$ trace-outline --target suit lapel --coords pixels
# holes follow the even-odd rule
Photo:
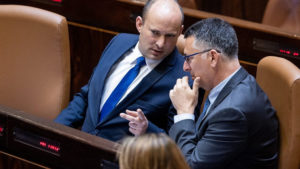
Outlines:
[[[214,102],[211,107],[207,113],[207,114],[202,120],[198,119],[196,125],[198,129],[200,129],[199,128],[205,119],[206,119],[210,112],[214,110],[231,92],[244,78],[248,75],[247,71],[242,67],[238,71],[228,82],[221,91]]]
[[[119,113],[125,109],[133,103],[142,95],[152,86],[168,72],[171,70],[176,61],[176,54],[174,54],[175,50],[174,50],[172,54],[167,57],[140,82],[135,89],[130,92],[113,110],[113,111],[106,116],[100,124],[104,123],[108,121],[113,117],[118,116],[119,116]]]
[[[107,76],[113,66],[118,60],[122,58],[122,56],[136,44],[138,40],[138,36],[134,37],[136,38],[126,39],[121,39],[116,41],[118,42],[114,42],[109,49],[105,50],[105,53],[101,56],[101,60],[99,61],[95,74],[94,72],[95,78],[94,76],[95,81],[93,83],[94,90],[92,90],[96,93],[93,93],[94,99],[96,102],[94,108],[95,106],[94,113],[92,113],[94,122],[96,125],[99,121],[99,113],[101,100]]]
[[[99,121],[100,105],[102,97],[105,84],[107,76],[110,71],[112,67],[112,66],[123,56],[119,54],[117,55],[112,55],[111,60],[106,61],[108,62],[103,62],[103,64],[102,65],[100,61],[99,63],[101,68],[98,71],[97,69],[96,79],[96,83],[94,83],[98,85],[94,85],[92,86],[96,88],[92,91],[96,91],[93,95],[95,96],[94,100],[97,100],[95,108],[95,113],[93,113],[91,114],[95,117],[91,119],[93,119],[96,125]]]

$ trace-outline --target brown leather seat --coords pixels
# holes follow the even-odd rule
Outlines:
[[[298,0],[269,0],[265,10],[262,23],[265,24],[278,27],[281,28],[286,31],[293,33],[300,34],[300,1]]]
[[[68,28],[65,17],[59,15],[51,12],[36,8],[18,5],[0,5],[0,104],[24,111],[30,113],[49,119],[54,119],[58,114],[67,104],[69,100],[70,80],[70,54]]]
[[[183,7],[193,9],[197,9],[197,6],[195,0],[178,0],[179,4]]]
[[[300,71],[294,64],[287,60],[283,58],[270,56],[264,58],[258,63],[257,74],[257,81],[262,88],[267,94],[272,104],[277,111],[277,115],[279,119],[280,125],[280,148],[279,169],[300,169]]]

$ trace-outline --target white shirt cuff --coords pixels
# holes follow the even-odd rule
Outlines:
[[[194,114],[184,113],[183,114],[175,115],[174,118],[174,123],[176,123],[180,121],[188,119],[195,120],[195,118]]]

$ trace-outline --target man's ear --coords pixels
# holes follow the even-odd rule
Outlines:
[[[138,16],[136,19],[136,27],[139,33],[140,33],[141,30],[143,25],[143,20],[141,16]]]
[[[179,35],[182,34],[184,27],[184,25],[181,25],[181,27]]]
[[[212,67],[216,67],[221,58],[220,52],[219,54],[216,50],[212,49],[209,53],[210,56],[209,56],[211,60],[211,65]]]

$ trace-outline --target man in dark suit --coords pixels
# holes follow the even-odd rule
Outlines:
[[[169,94],[177,113],[174,117],[174,124],[170,129],[169,134],[176,142],[181,149],[189,165],[194,169],[228,169],[273,169],[277,168],[278,156],[278,123],[275,111],[271,105],[266,95],[258,85],[254,77],[247,73],[245,69],[240,66],[238,58],[238,41],[234,30],[231,25],[221,19],[213,18],[209,18],[196,23],[186,30],[185,35],[186,42],[184,52],[186,54],[183,69],[189,72],[195,81],[191,89],[188,84],[188,76],[177,80],[176,84]],[[203,111],[198,119],[194,120],[193,112],[197,104],[198,90],[199,86],[203,88],[209,93],[204,106]]]
[[[181,68],[184,60],[175,47],[178,36],[182,33],[183,14],[178,3],[174,0],[151,0],[144,6],[143,15],[136,18],[136,27],[141,35],[125,34],[120,34],[114,37],[103,52],[101,58],[90,79],[88,84],[82,88],[80,92],[76,94],[74,98],[55,120],[57,122],[69,126],[76,127],[83,124],[81,130],[113,141],[119,140],[125,136],[133,134],[138,135],[147,132],[163,132],[168,130],[173,122],[173,115],[176,113],[170,109],[171,102],[168,93],[175,83],[177,78],[187,75]],[[128,73],[130,69],[136,66],[139,58],[142,59],[137,76],[128,87],[121,86],[129,81],[123,80]],[[125,89],[121,95],[118,93],[120,88]],[[123,113],[121,118],[119,113]]]

